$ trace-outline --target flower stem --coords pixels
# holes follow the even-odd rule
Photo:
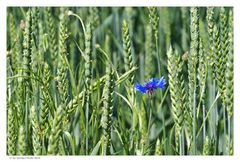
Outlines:
[[[148,129],[148,137],[150,133],[151,121],[152,115],[153,101],[151,96],[150,98],[150,103],[149,112],[149,116]]]

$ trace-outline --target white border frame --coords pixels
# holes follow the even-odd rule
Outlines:
[[[0,116],[1,124],[0,131],[1,129],[0,142],[0,159],[6,161],[12,160],[10,156],[6,156],[6,20],[6,14],[8,6],[233,6],[234,8],[234,156],[186,156],[182,157],[178,156],[99,156],[95,157],[91,156],[43,156],[39,157],[41,161],[52,160],[63,161],[67,160],[94,161],[103,161],[114,160],[120,161],[124,160],[129,161],[136,160],[140,162],[145,160],[158,161],[173,161],[177,160],[178,162],[182,161],[186,162],[191,161],[201,161],[205,160],[210,161],[214,160],[219,161],[238,161],[240,157],[240,138],[238,138],[238,134],[240,137],[240,84],[239,86],[240,76],[238,71],[240,68],[240,58],[239,56],[240,52],[240,48],[237,48],[239,43],[240,34],[240,19],[237,17],[240,16],[240,12],[239,1],[235,0],[211,0],[211,2],[206,1],[192,0],[191,1],[183,0],[179,1],[175,0],[134,0],[125,0],[120,1],[108,0],[98,0],[94,1],[88,0],[83,1],[83,0],[78,1],[76,0],[50,0],[46,1],[42,0],[27,0],[23,1],[17,0],[0,0],[0,13],[1,21],[0,30],[1,36],[0,51],[0,79],[0,89],[2,90],[0,99],[1,111]],[[26,161],[29,158],[25,158]],[[30,158],[32,156],[27,156]]]

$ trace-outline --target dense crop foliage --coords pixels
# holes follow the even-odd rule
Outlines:
[[[8,7],[7,13],[7,155],[14,155],[233,155],[233,12],[232,8],[214,7],[190,7],[175,8],[157,7],[127,8],[115,7],[90,8],[72,7],[32,7],[28,8]]]

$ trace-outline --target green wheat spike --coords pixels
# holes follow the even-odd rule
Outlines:
[[[220,38],[219,36],[220,42],[220,51],[216,52],[218,53],[218,60],[215,61],[219,61],[217,64],[217,76],[218,84],[221,95],[222,102],[225,103],[225,95],[226,91],[225,80],[226,66],[227,62],[228,46],[228,36],[227,19],[225,9],[222,7],[220,10]]]
[[[32,16],[32,29],[34,30],[32,30],[34,34],[34,35],[36,39],[39,35],[39,31],[38,22],[40,18],[40,16],[39,18],[40,14],[39,7],[33,7],[31,8]],[[38,42],[38,39],[37,40]]]
[[[112,144],[111,143],[111,136],[112,122],[113,104],[114,86],[113,76],[112,71],[110,66],[109,65],[106,69],[107,76],[106,81],[104,95],[103,111],[101,121],[101,125],[103,129],[104,143],[104,148],[103,153],[104,155],[108,155],[111,154],[110,149]]]
[[[172,114],[175,122],[176,140],[176,151],[179,151],[179,139],[180,133],[182,129],[184,115],[183,115],[185,110],[184,103],[183,99],[185,99],[184,94],[185,96],[184,90],[182,86],[183,85],[185,85],[180,82],[183,80],[180,80],[183,63],[180,56],[177,52],[173,52],[172,49],[171,45],[170,47],[167,54],[168,60],[169,84],[171,97],[172,107]]]
[[[43,74],[44,78],[43,76],[43,86],[41,88],[42,90],[43,100],[41,108],[41,128],[43,133],[46,134],[48,127],[49,108],[50,107],[51,99],[47,90],[50,89],[50,78],[51,74],[49,66],[46,62],[44,65]]]
[[[30,83],[29,79],[28,77],[30,76],[31,64],[30,65],[31,61],[31,57],[32,51],[31,45],[32,35],[31,36],[32,31],[31,29],[32,23],[32,19],[31,13],[30,9],[27,13],[26,22],[25,30],[24,30],[23,47],[23,71],[24,69],[23,74],[25,76],[24,80],[28,86]]]
[[[233,14],[231,9],[229,12],[228,32],[229,30],[228,37],[228,45],[229,43],[228,50],[228,55],[226,73],[226,108],[228,116],[228,140],[227,144],[228,144],[227,148],[229,156],[230,155],[232,155],[233,151],[231,146],[233,142],[232,136],[233,132],[232,123],[233,110],[234,88],[234,79],[233,72],[234,74],[233,55]]]
[[[212,7],[208,7],[207,10],[207,15],[206,17],[208,26],[207,30],[208,28],[209,44],[209,56],[210,60],[209,63],[210,65],[213,69],[213,76],[215,76],[215,62],[213,50],[213,35],[214,19],[214,8]]]
[[[63,105],[60,105],[57,109],[57,111],[55,112],[53,121],[51,129],[51,133],[49,138],[48,153],[50,155],[57,155],[59,152],[59,143],[60,137],[62,133],[62,126],[63,110]]]
[[[213,34],[214,49],[214,53],[216,62],[216,78],[220,94],[223,101],[226,99],[224,99],[226,87],[225,84],[225,70],[223,57],[222,55],[220,42],[219,31],[216,25],[214,25]]]
[[[18,63],[18,59],[17,61],[18,56],[16,55],[18,55],[17,46],[19,41],[17,35],[15,24],[14,16],[10,13],[9,16],[10,26],[9,24],[10,28],[10,37],[11,45],[10,54],[11,62],[11,66],[13,73],[13,74],[17,74],[18,70],[18,68],[17,70],[19,64]]]
[[[90,7],[89,10],[90,15],[91,19],[90,17],[91,23],[91,30],[94,32],[99,25],[100,24],[99,9],[96,7]]]
[[[22,124],[19,128],[18,135],[17,152],[17,155],[26,155],[27,151],[26,139],[26,135],[25,130],[23,125]]]
[[[159,138],[158,137],[156,144],[155,148],[156,146],[155,151],[155,155],[163,155],[163,145],[162,140],[161,142]]]
[[[67,74],[68,70],[66,60],[67,62],[67,56],[66,58],[67,53],[65,45],[65,42],[68,36],[67,33],[67,31],[64,24],[64,19],[63,17],[60,21],[59,30],[59,43],[58,48],[59,56],[60,58],[58,62],[59,62],[58,66],[59,66],[57,70],[57,75],[58,89],[60,96],[60,100],[62,104],[67,104],[65,103],[68,97],[68,81]]]
[[[65,42],[68,37],[65,20],[65,17],[63,16],[61,17],[60,15],[59,34],[59,42],[58,49],[59,55],[58,66],[59,66],[57,70],[57,87],[59,94],[60,99],[60,103],[63,105],[66,105],[68,98],[69,94],[68,93],[69,82],[68,81],[68,75],[67,56],[67,52]],[[64,110],[63,115],[64,113],[63,120],[63,129],[66,130],[68,129],[69,119],[68,121],[67,107],[64,107],[63,110]]]
[[[190,29],[191,33],[191,44],[189,57],[188,62],[188,77],[189,83],[188,90],[189,88],[188,97],[188,110],[190,113],[190,118],[192,118],[193,119],[192,126],[193,147],[193,153],[196,154],[196,146],[195,148],[196,142],[196,138],[195,140],[196,134],[196,96],[197,80],[196,75],[197,71],[199,43],[199,8],[195,7],[190,8],[191,25]],[[191,129],[192,128],[188,129],[191,130]]]
[[[122,30],[123,42],[124,54],[124,58],[125,70],[126,72],[132,69],[134,65],[133,64],[132,52],[131,47],[131,42],[129,32],[129,28],[127,23],[126,20],[123,20],[122,25]],[[134,76],[133,75],[130,81],[133,86],[133,84]]]
[[[25,99],[24,98],[26,97],[23,97],[24,95],[23,96],[24,92],[23,81],[19,81],[18,85],[16,89],[17,89],[16,94],[16,98],[18,99],[17,102],[16,107],[17,105],[16,109],[17,107],[17,119],[18,123],[23,123],[24,119],[23,116],[23,112]]]
[[[66,101],[68,97],[68,85],[67,70],[68,72],[67,66],[64,62],[64,60],[61,65],[57,70],[57,75],[58,89],[60,96],[61,103],[65,104]]]
[[[207,135],[204,141],[203,150],[203,155],[210,155],[210,144],[211,146],[210,141]]]
[[[227,150],[229,151],[229,155],[233,155],[233,140],[229,139],[229,136],[225,136],[226,142],[226,147],[225,145],[226,149]]]
[[[155,38],[159,37],[158,36],[158,24],[159,22],[158,11],[156,7],[148,7],[149,15],[150,23],[152,26],[152,30],[153,28]]]
[[[8,124],[7,127],[7,154],[10,155],[15,155],[16,153],[16,136],[17,130],[16,132],[15,124],[16,120],[13,113],[12,107],[8,106],[7,123]]]
[[[228,42],[229,42],[228,51],[229,51],[227,55],[228,57],[227,63],[226,76],[226,102],[228,115],[231,117],[233,114],[233,97],[234,99],[233,92],[234,82],[233,79],[234,79],[233,74],[234,71],[233,66],[234,68],[233,61],[233,15],[232,11],[229,11],[229,25]]]
[[[206,84],[207,74],[207,70],[208,60],[206,59],[205,52],[203,48],[202,40],[200,38],[199,51],[199,61],[198,74],[199,86],[201,97],[201,101],[204,105],[203,101],[204,103],[205,98]]]
[[[51,12],[52,12],[52,9],[50,7],[46,7],[44,11],[45,11],[44,14],[45,19],[47,27],[47,30],[50,32],[46,32],[49,34],[48,39],[49,37],[48,41],[49,45],[50,57],[53,62],[53,65],[56,64],[56,59],[58,54],[57,37],[57,32],[55,26],[56,22],[54,21],[53,16]]]
[[[91,25],[89,22],[86,27],[86,31],[85,48],[85,65],[84,63],[85,71],[85,75],[84,73],[85,79],[86,89],[89,90],[91,82],[92,72],[92,54],[91,50],[92,50],[91,44],[92,36]]]
[[[89,119],[89,112],[91,109],[91,91],[90,87],[92,80],[92,38],[91,23],[88,23],[86,26],[85,44],[85,50],[84,54],[85,56],[84,71],[84,75],[85,79],[84,82],[85,92],[84,90],[85,96],[84,100],[85,110],[85,115],[86,119],[85,123],[86,131],[85,142],[86,146],[85,151],[87,155],[88,153],[88,144],[89,134],[88,136],[89,131],[88,127]]]
[[[153,69],[152,63],[153,59],[153,49],[152,34],[152,29],[150,25],[147,25],[145,34],[146,32],[145,37],[146,37],[145,46],[145,78],[150,78],[152,77]]]
[[[66,104],[66,102],[68,98],[68,84],[67,71],[67,69],[68,71],[67,66],[64,62],[63,60],[61,67],[60,66],[58,70],[57,68],[57,78],[58,86],[57,86],[60,96],[60,101],[62,104]],[[67,130],[69,120],[68,122],[68,119],[67,111],[69,110],[65,109],[68,107],[66,107],[62,110],[64,110],[63,125],[64,130]]]
[[[22,95],[21,97],[23,98],[24,105],[21,105],[25,107],[24,116],[22,119],[25,120],[25,128],[24,132],[26,133],[24,138],[26,138],[28,139],[29,133],[29,125],[28,127],[29,120],[29,116],[28,118],[29,112],[29,106],[30,102],[29,102],[32,97],[30,95],[31,90],[33,90],[34,86],[33,88],[34,83],[30,78],[32,73],[31,60],[33,50],[33,46],[32,41],[33,40],[32,35],[32,14],[31,9],[28,9],[26,17],[26,24],[24,29],[23,38],[23,61],[22,66],[24,79],[23,77],[23,86],[22,88],[24,93],[24,99]],[[29,140],[26,140],[26,145],[28,145],[28,142]],[[25,150],[25,152],[26,154],[28,150]]]
[[[31,57],[31,68],[34,73],[36,73],[38,69],[38,65],[39,53],[38,54],[39,33],[38,22],[39,16],[38,18],[39,14],[39,9],[36,7],[32,7],[30,11],[32,16],[31,19],[32,19],[31,22],[32,20],[31,29],[31,41],[30,39],[31,44],[31,48],[32,52]]]
[[[233,155],[233,150],[234,152],[233,148],[234,150],[233,140],[231,140],[230,143],[230,155]]]
[[[34,106],[32,106],[31,111],[31,115],[32,131],[32,138],[33,150],[33,154],[36,155],[41,155],[41,144],[40,131],[40,127],[37,116],[36,110]]]

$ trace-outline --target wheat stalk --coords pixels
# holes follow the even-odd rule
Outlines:
[[[84,63],[85,71],[84,75],[85,79],[85,88],[86,92],[85,93],[85,104],[84,104],[86,107],[85,115],[86,117],[86,154],[88,154],[88,128],[89,112],[91,104],[90,88],[92,73],[92,56],[91,49],[92,51],[91,44],[91,33],[92,33],[91,29],[91,25],[89,22],[86,27],[86,31],[85,46],[85,65]]]
[[[200,101],[199,105],[203,105],[199,108],[202,109],[203,117],[203,122],[205,119],[205,103],[206,89],[207,73],[207,68],[208,62],[206,58],[207,58],[205,52],[203,48],[202,41],[202,39],[200,39],[199,50],[199,63],[198,72],[199,78],[198,76],[199,83]],[[205,123],[204,121],[203,134],[203,139],[205,139],[206,133],[206,128]]]
[[[188,102],[188,106],[190,113],[190,118],[192,118],[193,119],[192,124],[193,122],[192,126],[193,148],[193,154],[196,154],[196,109],[196,90],[197,82],[196,77],[198,60],[199,40],[199,9],[196,7],[192,8],[191,8],[190,12],[191,20],[191,28],[190,26],[191,34],[191,42],[190,53],[188,61],[188,75],[189,85]],[[191,129],[192,128],[188,129],[191,130]]]

